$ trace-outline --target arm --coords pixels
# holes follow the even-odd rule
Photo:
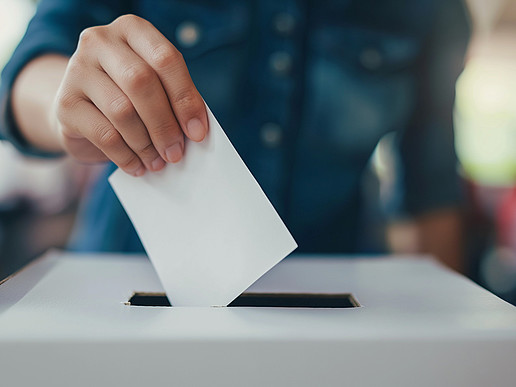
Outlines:
[[[55,156],[59,154],[32,145],[24,137],[15,120],[12,103],[14,83],[31,61],[36,61],[40,57],[47,55],[53,55],[68,58],[75,52],[81,31],[93,25],[106,23],[111,21],[119,15],[128,12],[128,5],[118,0],[41,0],[24,36],[7,64],[2,71],[0,86],[0,138],[10,141],[23,153],[27,155],[42,157]],[[36,73],[37,77],[28,78],[35,84],[24,85],[31,89],[23,96],[36,97],[31,95],[32,89],[36,95],[41,93],[39,82],[43,80],[42,74]],[[53,99],[54,95],[46,94],[47,98]],[[39,124],[47,124],[44,119]],[[55,82],[50,78],[48,82]],[[42,114],[36,114],[39,118]],[[23,119],[29,118],[24,115]]]
[[[53,109],[54,100],[65,73],[68,62],[68,57],[52,54],[38,57],[25,66],[16,79],[12,91],[11,104],[14,118],[23,138],[35,147],[42,150],[54,153],[64,151],[57,132],[54,128],[55,124],[49,114]]]
[[[440,2],[429,33],[423,47],[422,54],[417,67],[418,88],[417,97],[412,119],[397,140],[397,185],[400,195],[393,201],[407,221],[396,222],[388,228],[388,241],[395,252],[419,253],[432,253],[448,266],[460,271],[465,271],[462,248],[462,227],[460,215],[461,196],[462,192],[457,170],[457,161],[454,146],[453,119],[453,109],[455,94],[455,82],[462,69],[469,31],[465,13],[460,2],[455,1]]]

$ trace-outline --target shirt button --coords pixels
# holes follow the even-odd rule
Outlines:
[[[261,140],[264,145],[269,148],[273,148],[278,147],[281,143],[283,135],[283,131],[280,125],[270,122],[265,124],[261,127],[260,134]]]
[[[361,52],[359,56],[359,60],[363,67],[369,70],[377,70],[382,66],[383,62],[383,57],[380,51],[374,48],[366,48]]]
[[[290,36],[294,32],[296,25],[296,21],[293,15],[289,13],[280,13],[274,16],[273,22],[273,26],[274,30],[278,35],[283,36]]]
[[[190,48],[194,46],[199,42],[201,35],[201,31],[200,26],[196,23],[190,21],[186,21],[179,24],[176,29],[176,39],[179,44],[186,48]]]
[[[272,54],[269,59],[269,64],[271,69],[273,73],[280,75],[288,75],[292,68],[292,56],[287,52],[279,51]]]

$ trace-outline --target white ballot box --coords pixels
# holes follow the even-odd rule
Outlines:
[[[470,281],[425,258],[373,258],[347,259],[337,256],[310,256],[287,258],[263,277],[229,307],[202,307],[138,306],[133,304],[164,304],[168,299],[156,293],[164,291],[149,261],[141,256],[85,255],[51,252],[0,285],[0,386],[11,386],[376,386],[516,386],[516,309]]]

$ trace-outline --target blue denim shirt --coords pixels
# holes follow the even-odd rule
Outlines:
[[[390,132],[396,132],[396,176],[390,209],[394,213],[415,215],[438,208],[454,206],[460,199],[453,139],[452,114],[455,80],[461,70],[469,31],[464,5],[458,0],[335,0],[317,1],[298,0],[226,1],[118,0],[42,0],[25,36],[3,72],[1,90],[2,121],[0,134],[28,154],[49,156],[27,145],[16,129],[9,108],[9,93],[16,75],[31,58],[50,52],[71,55],[75,49],[80,31],[89,26],[109,23],[119,15],[131,12],[149,20],[183,53],[193,80],[246,163],[298,241],[302,252],[353,252],[356,248],[356,234],[360,202],[360,178],[380,137]],[[107,251],[139,251],[141,246],[132,226],[106,180],[114,165],[109,165],[92,190],[82,209],[72,245],[79,250]]]

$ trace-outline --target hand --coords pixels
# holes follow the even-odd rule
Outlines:
[[[161,170],[167,162],[174,163],[180,160],[184,152],[184,135],[194,141],[203,141],[208,129],[208,123],[204,102],[192,81],[181,53],[150,23],[134,15],[124,15],[108,25],[89,28],[82,32],[77,49],[70,59],[54,103],[52,118],[62,145],[69,154],[82,161],[91,162],[111,160],[126,172],[135,176],[142,176],[146,170],[155,171]]]

